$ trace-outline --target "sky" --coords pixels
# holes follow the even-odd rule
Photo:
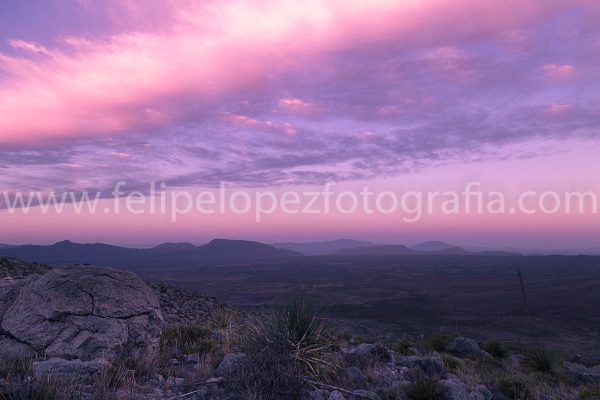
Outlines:
[[[336,181],[340,190],[355,190],[366,185],[376,190],[457,190],[474,179],[490,190],[500,190],[513,197],[523,191],[593,191],[600,195],[600,3],[592,0],[462,0],[282,1],[59,0],[3,0],[0,4],[0,193],[88,191],[110,193],[117,181],[127,181],[126,189],[147,193],[149,182],[162,182],[171,190],[214,190],[221,182],[249,191],[315,188]],[[174,222],[164,216],[148,215],[61,212],[45,214],[36,208],[27,214],[7,212],[5,198],[0,200],[0,243],[48,243],[65,239],[130,244],[188,241],[199,243],[217,236],[268,241],[329,239],[347,237],[391,243],[438,239],[477,246],[555,248],[600,246],[599,215],[431,215],[415,223],[405,223],[400,216],[333,213],[329,215],[270,215],[258,224],[250,215],[191,215]]]

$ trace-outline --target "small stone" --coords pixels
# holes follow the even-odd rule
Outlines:
[[[180,387],[185,385],[185,379],[183,378],[175,378],[174,381],[174,386],[176,387]]]
[[[345,400],[345,398],[342,393],[336,390],[335,390],[331,392],[328,398],[328,400]]]
[[[217,368],[216,373],[220,376],[225,376],[234,373],[242,367],[245,362],[246,362],[247,358],[246,354],[242,353],[233,353],[231,354],[227,354]]]
[[[370,391],[364,390],[356,390],[351,393],[354,395],[350,398],[365,399],[379,400],[379,398],[376,393]]]
[[[98,359],[84,362],[80,360],[66,360],[58,358],[52,358],[48,360],[35,362],[33,364],[33,373],[36,380],[44,380],[51,377],[62,382],[90,383],[93,377],[102,371],[112,367],[111,363],[104,359]]]
[[[200,362],[199,356],[192,354],[188,355],[185,355],[183,358],[184,362],[188,364],[199,364]]]

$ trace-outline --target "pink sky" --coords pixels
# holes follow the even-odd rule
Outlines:
[[[475,180],[513,196],[524,190],[590,190],[598,192],[600,60],[600,6],[592,0],[527,0],[481,1],[477,0],[273,1],[106,1],[101,4],[82,0],[57,2],[4,1],[0,10],[0,192],[100,191],[108,194],[116,181],[127,180],[129,189],[145,191],[150,181],[165,182],[171,189],[213,187],[224,181],[235,187],[274,189],[318,186],[330,180],[352,187],[391,188],[395,190],[441,190]],[[389,242],[441,239],[492,246],[600,246],[596,216],[484,216],[432,217],[408,226],[380,216],[332,215],[325,218],[277,216],[261,223],[229,215],[199,220],[195,217],[174,224],[157,216],[43,215],[34,210],[25,216],[0,212],[0,242],[104,241],[122,243],[156,243],[170,239],[200,242],[214,236],[254,238],[267,241],[325,239],[347,236]]]

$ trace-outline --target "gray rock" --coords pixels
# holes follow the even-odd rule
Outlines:
[[[463,337],[457,337],[449,344],[448,351],[452,354],[459,357],[471,358],[490,357],[487,353],[482,351],[476,341],[472,339]]]
[[[193,354],[189,354],[191,355],[184,355],[183,360],[186,363],[195,365],[200,363],[200,360],[198,356]]]
[[[111,363],[106,360],[101,358],[91,361],[71,360],[67,360],[59,358],[52,358],[50,359],[33,363],[33,374],[35,379],[40,380],[51,378],[64,383],[74,383],[72,382],[87,384],[91,383],[92,378],[101,372],[112,367]]]
[[[134,358],[145,356],[152,357],[157,354],[163,320],[157,299],[154,293],[140,278],[129,272],[86,265],[80,265],[61,269],[54,269],[41,276],[34,276],[21,287],[18,295],[3,315],[0,328],[6,335],[40,353],[59,358],[88,360],[103,358],[112,361],[119,357]]]
[[[366,377],[362,371],[358,368],[354,366],[351,366],[347,371],[348,375],[348,379],[350,380],[355,387],[364,385],[366,381]]]
[[[354,358],[360,362],[368,364],[371,363],[386,363],[392,361],[392,352],[384,346],[366,343],[362,343],[355,348],[350,351],[350,355]]]
[[[34,357],[35,353],[32,348],[28,345],[20,342],[12,338],[5,336],[0,333],[0,359],[4,358],[10,360],[26,358]]]
[[[307,394],[307,399],[310,400],[327,400],[329,395],[327,391],[319,389],[314,389],[316,390],[309,391]]]
[[[484,395],[478,392],[474,391],[468,394],[466,398],[468,400],[484,400]]]
[[[405,357],[400,357],[395,360],[396,364],[400,366],[410,368],[410,369],[417,368],[421,369],[425,374],[431,377],[445,378],[447,376],[445,368],[443,362],[441,358],[437,356],[403,356]]]
[[[600,365],[597,365],[591,368],[588,368],[580,364],[568,362],[564,362],[564,366],[567,372],[573,377],[582,381],[593,383],[600,383]]]
[[[242,353],[234,353],[226,355],[217,368],[216,373],[221,376],[226,376],[236,372],[244,365],[247,360],[246,354]]]
[[[185,379],[183,378],[175,378],[174,381],[174,386],[176,387],[180,387],[185,385]]]
[[[371,399],[374,400],[380,400],[379,395],[378,397],[376,393],[370,391],[364,390],[354,390],[351,395],[350,398],[352,400]]]
[[[475,391],[481,394],[483,400],[491,400],[493,399],[493,395],[491,391],[484,385],[479,385],[475,386]]]
[[[443,389],[444,393],[445,400],[470,400],[468,391],[464,383],[457,379],[445,379],[439,381],[439,383]]]
[[[345,399],[344,395],[340,392],[336,390],[335,390],[331,392],[328,398],[328,400],[345,400]]]

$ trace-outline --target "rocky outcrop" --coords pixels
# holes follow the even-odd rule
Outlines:
[[[48,356],[86,361],[102,357],[109,361],[122,357],[154,356],[157,352],[163,321],[157,297],[149,286],[132,273],[87,265],[80,265],[61,269],[54,269],[42,275],[29,277],[17,288],[8,289],[18,293],[1,317],[0,325],[4,340],[11,343],[11,348],[18,347]],[[3,345],[0,352],[6,351]]]
[[[33,363],[33,370],[34,378],[40,380],[54,379],[64,383],[78,383],[89,384],[95,375],[109,369],[113,366],[104,359],[98,359],[84,362],[80,360],[66,360],[58,358],[53,358],[46,360]]]
[[[43,264],[29,262],[25,262],[15,258],[0,257],[0,279],[17,279],[34,274],[43,274],[50,270],[50,267]]]
[[[580,364],[569,362],[565,362],[564,366],[567,372],[574,378],[582,381],[591,383],[600,384],[600,364],[590,368],[584,366]]]
[[[166,325],[193,325],[199,323],[208,323],[213,312],[217,309],[224,306],[212,297],[206,297],[191,291],[175,287],[171,285],[160,283],[148,283],[156,294],[159,300],[161,311]]]
[[[463,337],[457,337],[449,344],[448,351],[453,355],[464,358],[491,358],[490,354],[480,349],[480,348],[476,341],[472,339]]]

